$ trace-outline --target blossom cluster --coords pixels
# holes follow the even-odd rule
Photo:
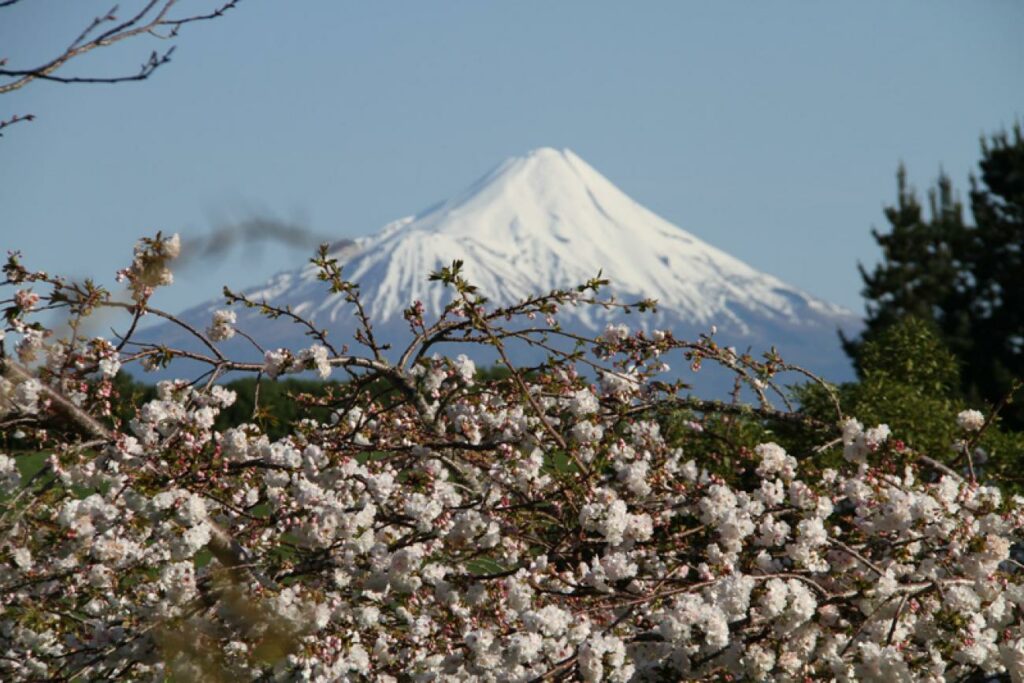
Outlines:
[[[127,281],[134,299],[141,302],[149,298],[156,287],[173,284],[173,274],[169,263],[179,257],[181,252],[181,238],[176,232],[168,238],[159,233],[155,238],[144,238],[135,246],[133,264],[118,272],[118,279]]]
[[[293,353],[287,349],[278,349],[265,352],[263,370],[269,378],[274,379],[283,374],[290,373],[299,373],[309,369],[315,369],[321,379],[327,379],[331,372],[328,349],[319,343],[297,353]]]
[[[328,396],[329,419],[302,418],[285,437],[271,438],[258,422],[217,430],[218,416],[238,398],[216,382],[166,381],[126,419],[111,411],[111,368],[165,350],[120,351],[105,340],[55,340],[42,333],[36,352],[45,360],[0,384],[0,420],[14,420],[46,447],[41,471],[26,476],[23,453],[0,453],[0,650],[0,679],[94,678],[360,681],[655,681],[688,679],[886,681],[943,681],[998,674],[1024,678],[1024,579],[1012,554],[1024,523],[1024,502],[955,469],[902,452],[888,427],[836,416],[832,469],[767,437],[752,449],[733,450],[728,473],[699,457],[702,416],[672,411],[680,388],[653,379],[669,354],[695,351],[667,334],[649,335],[622,325],[589,342],[596,362],[569,354],[541,367],[484,380],[466,354],[450,359],[429,351],[442,326],[415,337],[403,365],[377,355],[337,356],[325,347],[268,351],[262,363],[238,362],[228,369],[278,375],[340,366],[363,371]],[[501,340],[498,320],[536,312],[533,303],[470,318],[481,340]],[[985,424],[982,416],[959,416],[965,438]],[[670,436],[666,418],[693,422],[683,437]],[[233,329],[237,320],[220,314],[212,328]]]
[[[237,321],[237,316],[236,312],[228,309],[214,311],[212,323],[206,332],[212,341],[226,341],[234,337],[236,331],[234,326]]]

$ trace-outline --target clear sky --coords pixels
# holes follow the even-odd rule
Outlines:
[[[540,146],[569,147],[642,204],[720,248],[810,292],[860,311],[858,264],[879,258],[868,229],[885,224],[880,209],[895,196],[895,167],[903,159],[917,188],[928,187],[942,164],[962,191],[978,159],[978,137],[1024,117],[1024,3],[1011,0],[660,2],[371,2],[247,0],[224,18],[182,32],[173,61],[144,83],[76,87],[39,82],[0,98],[0,117],[32,112],[38,120],[8,129],[0,142],[0,249],[21,249],[33,267],[108,280],[128,260],[135,237],[160,229],[194,235],[249,215],[273,216],[337,238],[365,234],[455,193],[503,159]],[[0,12],[0,53],[15,68],[51,56],[111,1],[28,0]],[[261,251],[247,248],[178,273],[179,283],[157,301],[176,310],[218,295],[221,285],[246,286],[305,261],[306,252],[271,244]],[[97,52],[66,73],[124,73],[166,43],[148,41]],[[185,0],[184,10],[204,3]]]

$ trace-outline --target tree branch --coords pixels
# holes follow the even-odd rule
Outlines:
[[[175,18],[167,17],[178,0],[148,0],[140,10],[125,20],[117,23],[117,5],[105,14],[94,18],[68,47],[45,63],[31,68],[7,68],[8,59],[0,59],[0,94],[6,94],[20,89],[32,82],[38,80],[67,84],[108,84],[146,80],[159,68],[169,62],[175,46],[163,51],[153,50],[148,58],[135,73],[109,76],[63,76],[56,73],[69,62],[98,48],[105,47],[146,34],[161,40],[176,37],[181,28],[188,24],[216,19],[235,7],[242,0],[230,0],[207,13]],[[6,121],[0,120],[0,129],[17,122],[32,119],[32,115],[16,115]],[[0,9],[15,5],[20,0],[2,0]],[[97,33],[100,28],[112,24],[107,30]],[[160,35],[160,29],[166,29],[166,35]]]
[[[12,125],[22,122],[29,121],[29,122],[34,120],[35,116],[31,114],[23,115],[18,115],[16,114],[5,120],[0,120],[0,131]],[[0,133],[0,137],[2,137],[4,133]]]

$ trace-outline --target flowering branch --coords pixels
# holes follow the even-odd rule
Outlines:
[[[558,329],[557,308],[568,305],[623,306],[596,298],[601,281],[492,308],[454,264],[434,277],[455,292],[441,320],[426,321],[414,302],[407,311],[411,341],[394,360],[376,338],[355,286],[321,253],[321,279],[358,311],[360,350],[335,349],[312,319],[228,292],[229,304],[308,328],[311,347],[265,350],[261,362],[232,357],[224,344],[245,327],[233,308],[216,311],[205,330],[149,305],[155,289],[170,284],[179,240],[161,234],[140,242],[123,277],[132,301],[120,303],[99,287],[27,269],[13,253],[4,268],[3,331],[0,346],[0,424],[19,433],[5,438],[24,447],[0,455],[0,598],[3,602],[0,675],[4,680],[119,678],[367,680],[794,680],[943,681],[995,675],[1024,676],[1024,580],[1010,552],[1024,528],[1024,500],[958,473],[941,455],[912,452],[883,425],[864,426],[835,403],[835,424],[792,410],[778,378],[783,371],[825,383],[768,353],[761,362],[716,344],[713,332],[693,342],[615,324],[591,338]],[[348,378],[299,403],[330,412],[304,414],[278,439],[251,423],[220,425],[238,394],[217,381],[228,371],[270,379],[314,371],[326,380],[341,367]],[[658,379],[676,357],[692,365],[717,362],[754,389],[755,405],[695,398],[683,383]],[[123,364],[172,368],[183,358],[207,368],[198,380],[163,380],[151,401],[124,407],[113,382]],[[105,308],[127,318],[117,343],[86,336],[76,321],[63,335],[41,324],[39,314],[66,311],[78,322]],[[139,320],[152,313],[195,339],[189,348],[135,342]],[[494,348],[508,375],[485,379],[467,354],[445,357],[432,351],[440,344]],[[511,343],[547,351],[546,361],[529,369],[514,364]],[[964,410],[957,419],[967,444],[992,418]]]

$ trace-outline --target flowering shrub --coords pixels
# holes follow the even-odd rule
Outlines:
[[[178,241],[158,236],[140,244],[126,277],[133,300],[119,304],[101,289],[29,270],[12,254],[5,268],[7,287],[0,395],[0,426],[44,451],[43,467],[29,474],[30,452],[0,454],[0,597],[0,679],[123,678],[157,680],[668,680],[690,679],[947,681],[992,673],[1024,678],[1024,583],[1010,552],[1024,522],[1024,501],[974,480],[973,472],[907,449],[885,425],[863,425],[837,405],[834,424],[813,424],[787,406],[775,378],[791,368],[772,352],[762,362],[719,346],[709,334],[695,343],[615,325],[591,340],[558,329],[558,307],[592,305],[648,309],[595,298],[603,280],[494,309],[462,277],[458,261],[433,276],[454,295],[443,319],[428,324],[414,302],[408,311],[410,345],[389,357],[360,313],[362,354],[340,349],[309,320],[233,293],[228,300],[308,327],[310,348],[263,350],[263,362],[229,360],[216,344],[244,331],[232,311],[217,311],[206,332],[189,326],[205,352],[132,343],[142,315],[178,319],[149,305],[154,288],[168,283]],[[217,382],[227,371],[277,376],[309,371],[346,380],[315,401],[331,410],[331,420],[299,420],[287,437],[271,441],[255,423],[215,431],[216,416],[237,398]],[[723,412],[791,424],[822,443],[795,453],[768,439],[751,450],[737,447],[727,468],[697,459],[707,422]],[[159,368],[178,356],[208,365],[200,379],[159,382],[157,396],[120,421],[112,378],[124,363]],[[710,361],[730,369],[755,398],[754,405],[702,401],[686,396],[682,384],[657,379],[674,357],[695,369]],[[80,335],[81,321],[101,306],[119,308],[131,316],[124,334],[112,341]],[[504,376],[482,381],[468,355],[434,353],[438,345],[488,345],[506,365]],[[361,311],[358,291],[323,250],[315,260],[327,285]],[[549,361],[527,371],[509,362],[511,344],[544,348]],[[959,416],[964,454],[988,424],[980,413]],[[35,320],[37,311],[66,309],[70,321],[62,337]],[[666,418],[683,416],[682,436],[669,436]],[[843,465],[821,468],[830,453]]]

